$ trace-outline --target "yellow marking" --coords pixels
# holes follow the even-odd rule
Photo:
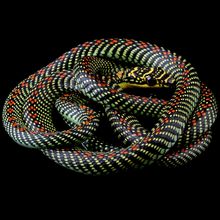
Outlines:
[[[135,77],[135,74],[134,74],[138,69],[138,67],[134,67],[133,70],[130,71],[128,75],[128,76],[132,76]]]
[[[149,71],[143,74],[140,78],[142,79],[146,79],[146,76],[151,74],[151,73],[156,69],[151,67]]]
[[[117,84],[121,87],[120,88],[124,89],[133,88],[169,88],[169,86],[165,85],[161,85],[157,84],[153,86],[151,86],[147,84],[141,84],[131,83],[124,82]]]
[[[147,75],[151,74],[155,69],[156,68],[151,67],[149,71],[144,74],[144,76]]]

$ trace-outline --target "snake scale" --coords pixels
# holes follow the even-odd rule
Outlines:
[[[40,150],[46,156],[57,163],[67,168],[81,173],[94,175],[114,173],[136,168],[142,168],[152,164],[169,167],[175,167],[182,166],[198,156],[207,149],[211,139],[211,127],[217,117],[217,106],[216,101],[211,91],[198,77],[197,73],[190,63],[170,51],[156,45],[141,41],[126,39],[110,38],[112,39],[101,39],[83,43],[65,53],[50,64],[31,75],[16,86],[9,95],[3,108],[3,124],[8,134],[14,141],[23,146]],[[160,88],[174,86],[175,90],[170,99],[166,100],[155,97],[145,97],[125,92],[127,88]],[[116,144],[107,142],[95,134],[104,116],[108,119],[115,134]],[[68,128],[61,131],[57,130],[54,124],[52,112],[54,105],[65,121]],[[151,129],[146,129],[139,119],[139,115],[144,119],[150,117],[155,118],[156,122]]]

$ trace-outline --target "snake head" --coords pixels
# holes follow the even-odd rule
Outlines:
[[[125,71],[122,78],[120,83],[119,84],[120,87],[124,89],[125,88],[131,88],[135,87],[144,88],[164,88],[169,87],[174,83],[174,79],[171,78],[162,68],[146,67],[135,67],[133,68]]]

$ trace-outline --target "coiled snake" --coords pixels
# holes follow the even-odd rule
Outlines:
[[[38,149],[51,159],[64,167],[86,174],[104,174],[113,173],[132,168],[141,168],[154,163],[163,166],[173,167],[183,165],[195,158],[204,151],[210,143],[211,135],[211,127],[215,120],[217,113],[217,107],[215,99],[211,91],[205,84],[201,83],[196,72],[192,66],[180,57],[161,47],[145,42],[127,39],[102,39],[84,43],[70,50],[48,65],[30,76],[13,89],[6,101],[3,110],[3,123],[6,130],[12,139],[19,144],[26,147]],[[175,86],[175,91],[170,100],[148,97],[144,97],[127,93],[125,88],[132,87],[154,88],[169,87],[170,85]],[[116,135],[116,144],[107,143],[100,137],[95,136],[103,115],[107,117]],[[68,126],[69,130],[57,131],[53,122],[52,111],[54,104]],[[150,130],[146,130],[137,116],[156,118],[156,123]]]

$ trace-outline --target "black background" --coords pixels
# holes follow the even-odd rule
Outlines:
[[[1,72],[1,109],[8,94],[20,81],[55,59],[63,53],[83,42],[99,38],[120,37],[131,38],[150,42],[171,50],[187,59],[197,70],[202,81],[205,81],[215,94],[219,102],[219,57],[215,55],[219,48],[219,40],[217,16],[215,12],[215,6],[190,7],[181,5],[172,10],[166,10],[162,7],[144,7],[140,6],[132,8],[115,8],[111,11],[107,2],[103,9],[94,11],[88,6],[83,11],[83,6],[70,7],[66,5],[60,9],[63,13],[42,6],[35,12],[35,4],[28,9],[18,10],[16,6],[7,8],[7,12],[3,19],[2,44],[2,64],[3,68]],[[164,193],[164,198],[170,197],[174,201],[184,197],[192,201],[197,196],[203,201],[203,195],[217,195],[219,182],[219,119],[213,127],[213,139],[209,149],[198,159],[185,168],[175,169],[152,169],[115,176],[100,177],[84,176],[61,167],[43,156],[40,152],[19,146],[12,141],[1,126],[1,158],[2,182],[9,198],[17,199],[28,195],[28,201],[33,195],[37,197],[39,191],[47,195],[53,195],[55,201],[57,196],[67,195],[67,197],[73,196],[81,204],[93,203],[92,197],[104,202],[106,198],[117,199],[115,205],[120,197],[128,198],[127,203],[132,196],[141,196],[132,201],[138,206],[142,204],[140,198],[146,201],[153,198],[156,200],[155,205],[160,206],[166,202],[157,201],[158,196]],[[41,200],[45,199],[44,195]]]

